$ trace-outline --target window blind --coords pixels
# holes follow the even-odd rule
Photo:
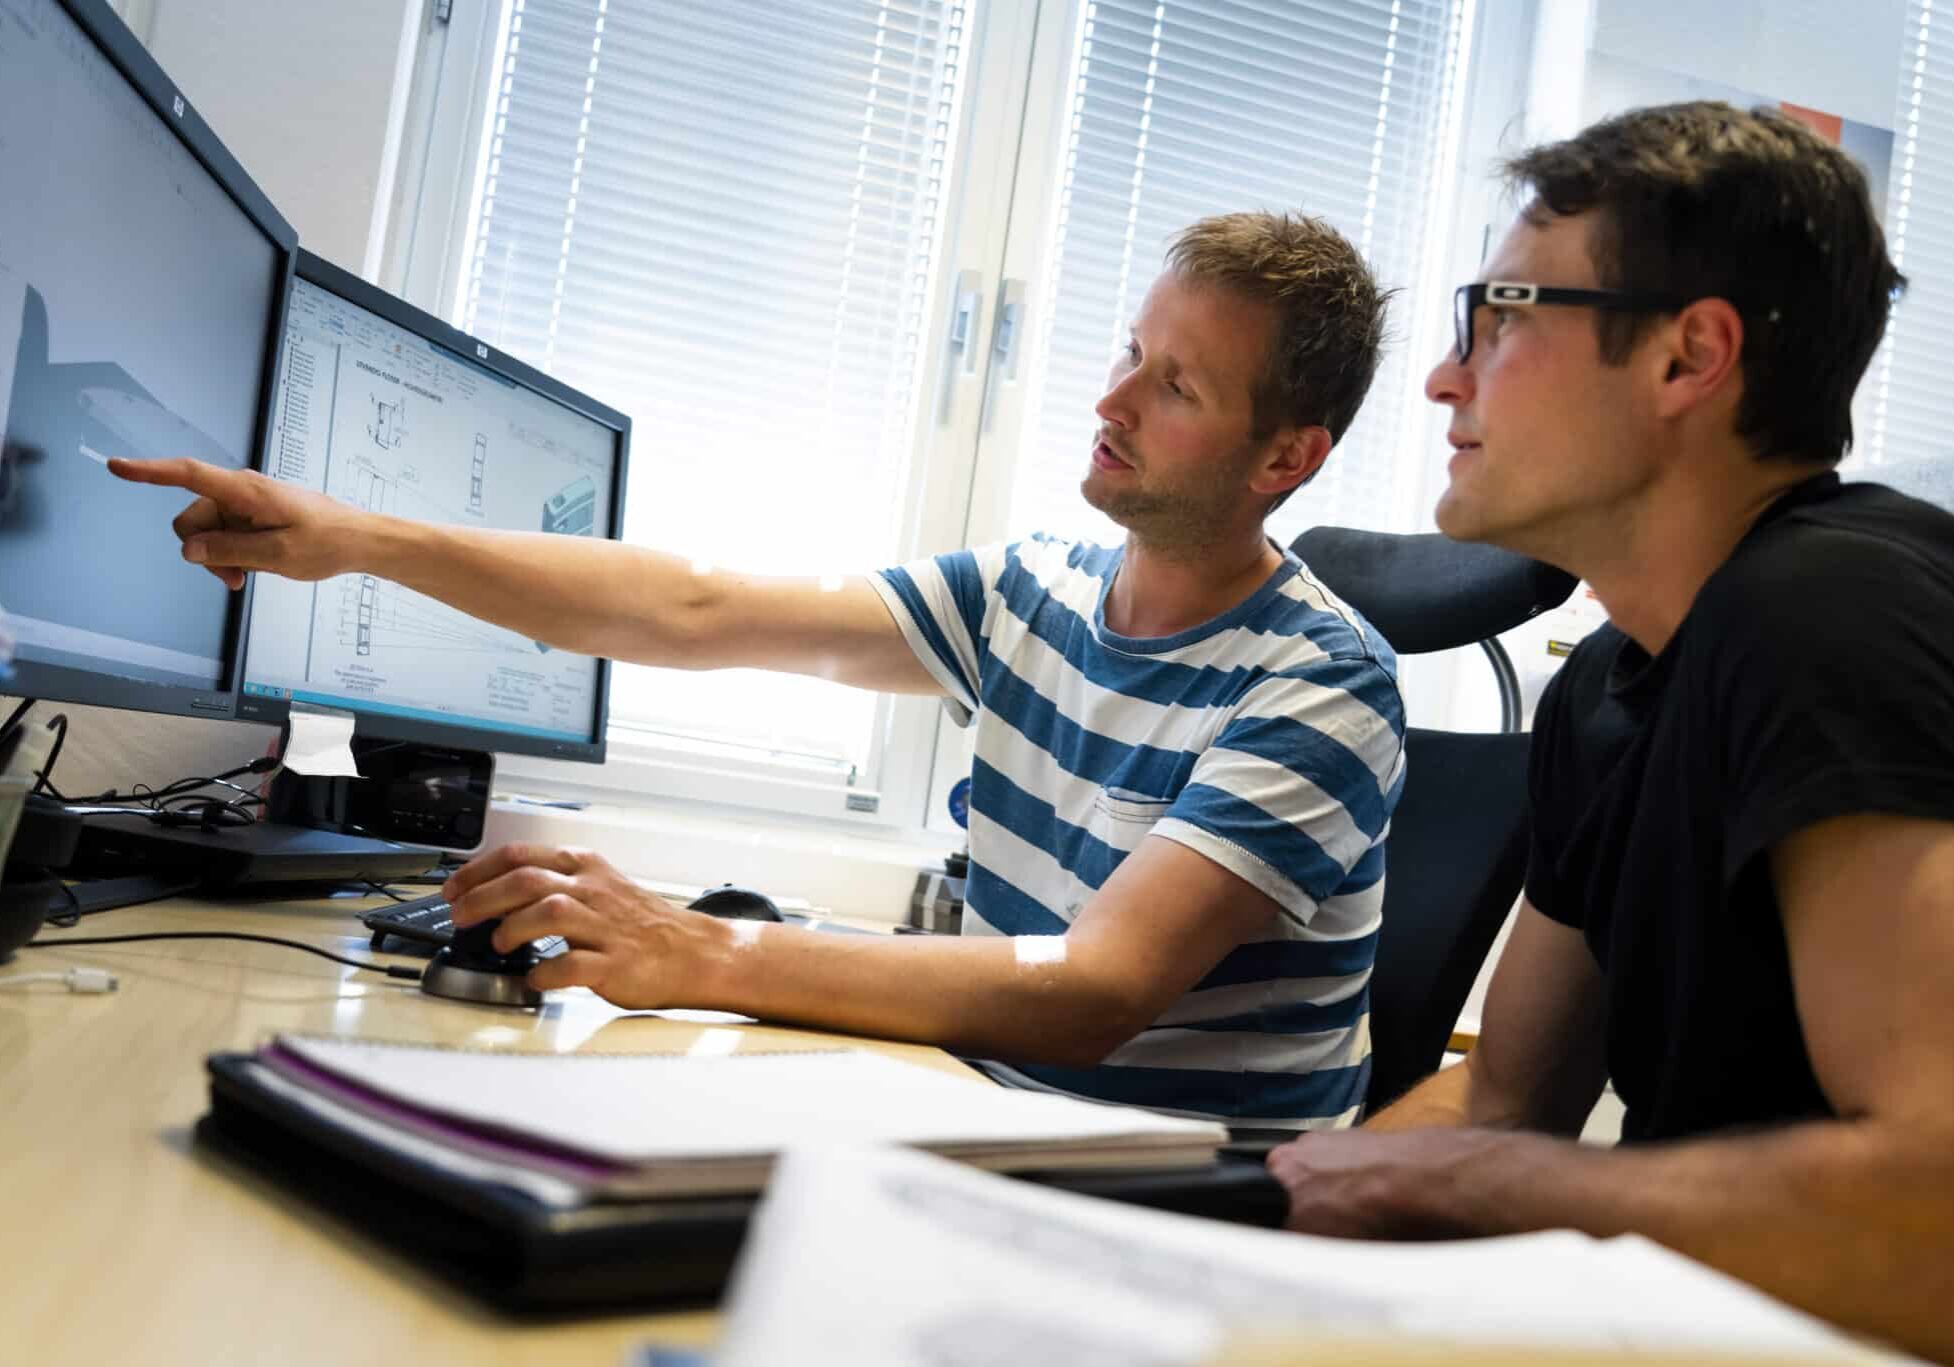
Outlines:
[[[943,0],[511,0],[457,315],[458,324],[631,415],[635,423],[626,538],[741,570],[802,574],[871,567],[895,558],[899,495],[919,390],[923,318],[936,252],[965,38],[965,6]],[[621,667],[614,678],[614,720],[843,764],[861,761],[876,700],[835,685],[746,672],[705,676]]]
[[[1107,370],[1175,232],[1204,215],[1241,210],[1295,210],[1326,218],[1352,241],[1387,288],[1414,283],[1434,235],[1431,206],[1454,96],[1463,4],[1456,0],[1098,0],[1087,7],[1080,37],[1051,277],[1042,314],[1032,425],[1035,448],[1021,456],[1010,518],[1014,535],[1036,529],[1116,540],[1123,535],[1078,495]],[[1400,419],[1433,358],[1406,356],[1402,344],[1413,310],[1442,308],[1442,302],[1405,294],[1391,303],[1392,346],[1360,415],[1317,478],[1280,510],[1270,529],[1283,542],[1314,522],[1384,528],[1393,523],[1400,480],[1408,477]]]
[[[1894,144],[1886,217],[1889,253],[1910,279],[1909,291],[1892,312],[1886,338],[1872,368],[1872,424],[1861,456],[1846,467],[1849,474],[1880,480],[1954,510],[1954,453],[1946,438],[1954,423],[1954,383],[1949,380],[1948,357],[1954,354],[1954,7],[1945,0],[1909,0],[1900,61]]]

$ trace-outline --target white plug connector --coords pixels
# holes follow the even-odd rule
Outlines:
[[[0,979],[0,988],[42,982],[59,982],[65,984],[71,992],[97,994],[115,991],[118,985],[116,977],[108,971],[96,968],[77,967],[61,972],[46,972],[17,975]]]

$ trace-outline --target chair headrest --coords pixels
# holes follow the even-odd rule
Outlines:
[[[1396,534],[1317,526],[1297,537],[1291,548],[1332,592],[1356,608],[1400,654],[1417,654],[1463,646],[1501,633],[1568,599],[1578,581],[1562,570],[1497,547],[1457,542],[1438,533]]]

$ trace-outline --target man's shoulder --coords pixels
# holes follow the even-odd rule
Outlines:
[[[1120,556],[1120,548],[1109,548],[1087,540],[1034,532],[1020,540],[980,549],[973,553],[981,563],[995,564],[1002,575],[1015,575],[1050,590],[1076,579],[1103,580],[1112,570]]]
[[[1876,483],[1829,484],[1795,501],[1748,536],[1706,585],[1699,602],[1705,610],[1733,619],[1807,630],[1872,599],[1896,595],[1954,603],[1954,514]]]
[[[1394,650],[1379,631],[1355,607],[1338,597],[1290,556],[1292,570],[1254,616],[1235,625],[1237,630],[1261,636],[1270,655],[1287,655],[1300,668],[1367,666],[1395,680],[1398,665]]]

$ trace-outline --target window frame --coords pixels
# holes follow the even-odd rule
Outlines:
[[[914,456],[906,471],[899,561],[993,540],[1009,513],[1010,488],[987,432],[1010,431],[1027,386],[991,371],[997,306],[1007,281],[1041,282],[1057,200],[1055,163],[1063,154],[1062,124],[1071,105],[1070,58],[1089,0],[963,0],[969,8],[967,66],[932,292]],[[633,795],[809,818],[912,835],[954,833],[943,797],[969,767],[969,740],[934,698],[884,698],[878,706],[868,762],[859,773],[720,747],[674,743],[614,715],[603,767],[504,756],[500,773],[520,787],[611,796]],[[446,22],[425,15],[410,90],[378,283],[443,318],[454,315],[469,249],[469,210],[484,175],[493,89],[487,73],[500,71],[510,0],[455,4]],[[1425,279],[1442,282],[1465,259],[1468,274],[1494,221],[1476,182],[1527,83],[1537,0],[1465,0],[1451,176],[1441,195]],[[1434,462],[1425,460],[1425,478],[1405,480],[1400,511],[1409,529],[1429,523]],[[1423,317],[1400,319],[1402,342],[1416,361],[1447,326],[1436,302]],[[948,342],[954,310],[975,295],[967,350],[954,353]],[[1435,410],[1401,429],[1424,452],[1442,431]]]

